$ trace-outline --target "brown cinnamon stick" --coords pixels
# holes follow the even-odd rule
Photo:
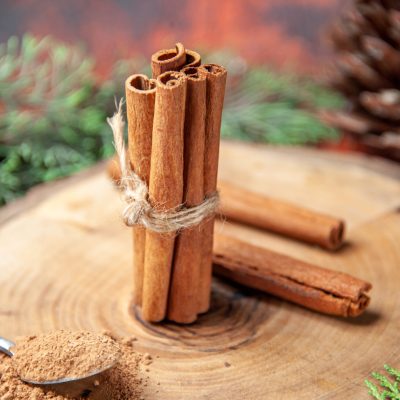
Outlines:
[[[347,274],[315,266],[275,252],[239,240],[227,234],[216,233],[214,241],[214,253],[213,257],[215,273],[239,283],[271,294],[284,299],[322,313],[346,317],[354,317],[359,315],[366,309],[370,300],[367,293],[373,286],[369,283],[351,276]]]
[[[339,218],[316,212],[285,201],[259,194],[229,183],[225,181],[218,181],[218,187],[221,197],[221,203],[219,209],[219,213],[228,219],[259,228],[267,230],[308,243],[318,245],[329,250],[335,250],[341,247],[344,241],[345,231],[345,222]],[[117,160],[111,160],[108,166],[110,176],[117,181],[120,177],[120,172]]]
[[[219,211],[226,217],[233,220],[260,228],[265,229],[306,242],[318,245],[330,250],[334,250],[338,248],[342,245],[345,228],[345,223],[340,219],[303,208],[299,206],[250,191],[224,181],[218,181],[218,187],[221,198],[221,203]]]
[[[185,49],[182,43],[177,43],[175,49],[171,49],[161,50],[153,54],[151,58],[151,63],[153,78],[156,78],[163,73],[169,71],[176,71],[180,69],[186,62],[186,54]]]
[[[128,148],[129,158],[133,169],[138,176],[148,185],[149,181],[150,171],[151,144],[156,88],[156,84],[154,80],[148,79],[145,75],[137,74],[129,77],[125,82],[126,96],[126,102],[128,126]],[[145,228],[139,226],[133,228],[133,246],[134,252],[133,269],[134,277],[133,304],[141,306],[142,300],[143,272],[144,264],[145,234]]]
[[[187,92],[184,135],[184,169],[185,173],[184,180],[184,204],[189,207],[201,204],[204,198],[203,184],[204,166],[204,148],[206,105],[206,77],[199,74],[198,68],[190,67],[181,70],[187,77]],[[176,241],[168,311],[168,318],[179,323],[189,323],[196,320],[198,309],[198,285],[202,253],[202,229],[198,226],[184,230],[180,233]]]
[[[157,77],[157,85],[152,136],[152,145],[149,190],[149,198],[151,205],[161,211],[174,210],[182,203],[183,189],[183,161],[184,139],[183,135],[187,82],[186,76],[179,72],[167,72]],[[143,318],[149,321],[160,321],[165,318],[167,305],[171,269],[174,249],[175,234],[161,234],[147,229],[145,247],[145,262],[143,286],[142,312]]]
[[[224,98],[227,73],[224,67],[213,64],[207,64],[198,68],[206,76],[207,86],[205,140],[204,177],[204,193],[206,197],[216,192],[218,165],[220,136],[221,121]],[[203,243],[202,260],[199,283],[199,312],[204,312],[208,311],[210,304],[211,278],[212,272],[212,254],[214,223],[214,218],[205,221],[202,225],[203,233]]]
[[[201,56],[196,52],[191,50],[185,49],[182,43],[177,43],[175,49],[167,49],[161,50],[157,52],[152,55],[151,60],[152,72],[153,78],[156,78],[163,73],[169,71],[178,71],[185,67],[195,67],[200,66],[201,62]]]
[[[197,67],[201,65],[201,58],[200,54],[192,50],[186,49],[186,57],[185,68],[193,67]]]

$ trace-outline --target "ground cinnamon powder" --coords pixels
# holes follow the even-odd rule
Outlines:
[[[0,353],[0,400],[45,400],[49,399],[62,400],[69,398],[53,392],[46,392],[39,387],[29,385],[21,381],[19,377],[21,371],[24,377],[30,376],[35,380],[49,380],[66,373],[69,376],[82,376],[93,369],[100,369],[115,358],[119,358],[115,367],[106,372],[102,378],[101,384],[89,389],[84,396],[76,399],[109,400],[133,400],[141,398],[142,389],[146,382],[139,372],[141,363],[146,366],[146,357],[134,351],[132,339],[117,339],[108,334],[95,334],[87,332],[78,332],[59,331],[46,335],[30,336],[17,340],[17,346],[12,349],[16,355],[12,358]],[[55,362],[46,361],[51,359]]]
[[[36,382],[40,382],[53,381],[65,378],[80,378],[108,368],[116,363],[120,356],[120,349],[116,341],[109,337],[104,335],[87,332],[72,332],[62,330],[44,334],[17,339],[16,345],[12,350],[14,354],[13,363],[19,376],[25,380]]]

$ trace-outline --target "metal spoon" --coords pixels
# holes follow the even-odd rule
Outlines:
[[[105,372],[114,367],[118,360],[116,359],[114,363],[100,370],[95,370],[91,372],[83,377],[75,378],[61,378],[57,380],[40,382],[32,381],[20,376],[20,379],[26,383],[38,386],[47,391],[51,390],[60,394],[72,397],[86,396],[94,390],[99,384],[101,382]],[[11,357],[15,354],[11,350],[15,343],[0,336],[0,351]]]

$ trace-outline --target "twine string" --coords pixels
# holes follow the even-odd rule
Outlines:
[[[132,169],[129,161],[127,157],[124,138],[124,129],[125,123],[122,110],[123,102],[122,98],[117,106],[117,110],[111,118],[106,119],[112,130],[114,138],[114,145],[119,160],[121,171],[121,177],[120,184],[126,205],[123,211],[122,216],[124,221],[127,226],[142,226],[153,231],[161,233],[167,233],[189,228],[199,224],[205,219],[213,215],[219,204],[219,196],[217,192],[205,199],[201,204],[191,207],[187,207],[181,206],[176,209],[161,212],[152,207],[148,200],[148,187]]]

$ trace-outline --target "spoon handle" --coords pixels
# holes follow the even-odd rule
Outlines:
[[[11,357],[13,356],[13,352],[9,349],[15,345],[15,343],[11,341],[0,336],[0,352],[2,352]]]

